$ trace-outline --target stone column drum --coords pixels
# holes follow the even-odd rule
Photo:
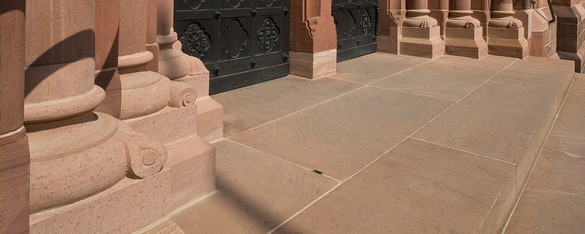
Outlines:
[[[441,57],[444,53],[444,42],[440,37],[440,28],[437,23],[437,20],[429,16],[428,1],[426,0],[407,0],[407,5],[406,17],[403,22],[402,33],[402,39],[400,45],[401,54],[417,56],[421,57],[434,58]]]
[[[451,0],[450,5],[449,17],[446,24],[445,41],[445,50],[447,54],[462,56],[478,59],[486,56],[488,52],[487,44],[483,38],[483,31],[479,21],[471,16],[473,12],[471,9],[471,0]]]
[[[291,1],[291,29],[290,52],[290,74],[296,75],[313,79],[327,76],[336,73],[337,53],[337,42],[336,31],[333,18],[331,15],[331,0],[299,0],[297,1]]]
[[[515,13],[513,7],[513,0],[494,0],[492,3],[492,16],[489,22],[488,37],[488,46],[489,54],[511,57],[524,58],[528,56],[528,44],[524,36],[524,32],[523,23],[519,20],[513,17]]]
[[[168,156],[164,146],[135,131],[127,125],[109,115],[93,111],[105,98],[105,91],[94,84],[95,61],[94,56],[94,34],[95,0],[65,0],[35,1],[31,0],[27,2],[25,76],[24,123],[27,129],[30,143],[30,233],[77,233],[92,230],[105,233],[118,232],[130,232],[161,217],[170,211],[164,202],[168,196],[165,192],[165,182],[169,177],[168,170],[161,172]],[[144,214],[140,218],[115,216],[122,212]]]
[[[28,233],[29,219],[29,164],[30,157],[28,141],[24,126],[24,91],[25,25],[25,1],[17,0],[2,1],[0,8],[0,30],[2,34],[0,44],[2,52],[0,57],[1,107],[1,124],[0,137],[1,153],[0,176],[1,180],[0,211],[0,233]]]

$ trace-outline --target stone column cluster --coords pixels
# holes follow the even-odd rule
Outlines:
[[[436,0],[432,1],[434,9],[429,9],[429,0],[407,0],[403,2],[399,1],[381,2],[381,23],[378,47],[378,51],[432,58],[436,58],[445,53],[479,59],[489,54],[523,58],[527,56],[529,52],[522,21],[514,18],[515,14],[512,0],[497,0],[491,2],[491,15],[483,15],[484,11],[490,12],[489,1],[455,0]],[[478,7],[482,9],[472,9],[472,6]]]
[[[169,214],[172,209],[179,207],[214,190],[214,147],[203,138],[214,140],[221,138],[222,108],[206,94],[207,86],[208,73],[198,59],[186,56],[178,48],[176,35],[172,30],[173,1],[151,0],[53,0],[41,1],[27,0],[2,4],[2,45],[10,54],[2,53],[2,100],[11,102],[2,107],[2,230],[27,230],[33,233],[75,233],[80,231],[97,230],[106,233],[116,232],[129,233]],[[19,203],[27,207],[10,207],[21,212],[5,212],[5,202],[25,199]],[[4,193],[4,187],[14,182],[20,182],[10,193]],[[23,224],[15,223],[14,228],[4,224],[11,219],[19,219]],[[16,7],[18,11],[10,10],[6,15],[4,9]],[[198,104],[203,104],[203,115],[198,110]],[[4,178],[16,178],[10,182]],[[204,130],[200,137],[199,128]]]

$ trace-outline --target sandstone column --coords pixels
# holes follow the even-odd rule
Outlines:
[[[95,40],[95,84],[105,90],[106,94],[106,98],[95,110],[106,113],[114,117],[119,118],[121,109],[121,84],[118,69],[118,44],[119,40],[118,36],[119,26],[119,0],[96,0]]]
[[[523,23],[519,20],[513,17],[515,13],[513,7],[513,0],[494,0],[492,3],[492,17],[489,22],[488,36],[489,38],[488,44],[489,54],[520,58],[524,58],[528,56],[528,44],[524,36],[524,32]]]
[[[432,58],[436,58],[442,56],[444,53],[444,43],[440,36],[440,28],[437,23],[437,20],[429,16],[428,1],[426,0],[407,0],[407,5],[406,17],[403,22],[402,33],[402,39],[400,45],[401,54]]]
[[[445,50],[447,54],[469,57],[479,59],[487,55],[488,51],[487,44],[483,38],[483,31],[479,21],[471,16],[473,12],[471,9],[471,0],[451,0],[450,5],[449,17],[446,26],[447,26],[445,34]]]
[[[30,146],[30,233],[76,233],[91,230],[130,232],[169,213],[167,205],[165,209],[165,180],[169,173],[159,173],[166,162],[166,152],[164,146],[133,130],[127,125],[109,115],[93,111],[105,98],[105,91],[94,84],[95,65],[94,50],[95,0],[62,0],[40,1],[28,0],[27,5],[26,35],[25,76],[24,121],[28,134]],[[138,219],[127,216],[123,218],[112,215],[121,212],[140,213],[144,215]]]
[[[335,26],[331,14],[331,0],[299,0],[297,1],[291,1],[291,29],[290,52],[290,74],[296,75],[313,79],[330,75],[336,72],[337,51],[336,46],[337,42]]]
[[[0,233],[28,233],[29,219],[29,164],[30,157],[28,141],[24,126],[24,94],[25,28],[25,1],[17,0],[2,1],[0,8],[0,30],[2,34],[0,41],[1,53],[0,57],[1,107],[1,126],[0,137],[1,153],[0,176],[1,180],[0,201]]]

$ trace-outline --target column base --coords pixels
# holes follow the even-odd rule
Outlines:
[[[462,28],[455,28],[447,27],[445,35],[445,50],[446,54],[467,57],[476,59],[480,59],[488,55],[488,46],[482,36],[483,27],[477,27],[472,29]]]
[[[440,37],[440,27],[436,26],[427,28],[412,27],[408,27],[402,26],[402,38],[400,44],[400,54],[434,59],[439,57],[444,54],[444,41]]]
[[[289,73],[295,75],[312,79],[320,78],[331,75],[336,73],[337,55],[337,49],[330,50],[316,53],[297,52],[295,51],[290,51],[290,69]]]
[[[156,175],[140,180],[125,178],[112,187],[95,195],[72,204],[62,207],[37,213],[30,216],[30,233],[79,233],[83,232],[100,233],[129,233],[161,218],[170,213],[171,172],[166,168]]]
[[[524,37],[524,26],[516,29],[508,28],[504,28],[490,27],[488,30],[488,53],[492,55],[511,57],[523,59],[527,57],[529,53],[528,47],[528,43]]]

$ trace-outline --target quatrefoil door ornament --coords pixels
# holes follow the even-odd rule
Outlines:
[[[270,52],[275,47],[276,43],[279,39],[280,33],[280,31],[271,18],[266,18],[263,23],[262,23],[260,28],[257,33],[257,38],[260,43],[261,47],[267,52]]]
[[[190,24],[184,34],[179,40],[182,45],[182,51],[187,54],[191,56],[198,57],[200,58],[204,56],[205,51],[207,51],[211,45],[210,38],[200,26],[200,25],[194,22]]]
[[[247,43],[248,33],[243,26],[239,20],[235,19],[230,22],[221,35],[221,42],[226,54],[227,54],[232,58],[237,58],[245,49]]]

